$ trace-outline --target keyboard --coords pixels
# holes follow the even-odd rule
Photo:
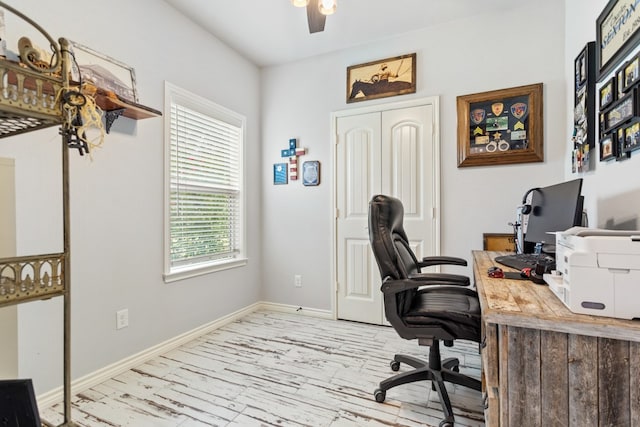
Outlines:
[[[544,254],[513,254],[511,255],[499,256],[494,258],[495,261],[503,265],[519,270],[526,268],[531,268],[535,270],[536,264],[543,264],[548,267],[548,271],[555,269],[555,258]]]

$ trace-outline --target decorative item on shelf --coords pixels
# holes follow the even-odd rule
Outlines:
[[[289,148],[287,149],[281,150],[281,158],[289,158],[289,180],[294,181],[298,179],[298,157],[306,154],[306,148],[297,147],[297,139],[291,138],[289,141]]]
[[[62,106],[64,113],[64,122],[60,133],[67,137],[67,145],[71,148],[78,149],[80,155],[90,154],[93,149],[101,147],[104,141],[105,131],[102,121],[102,110],[96,105],[95,98],[97,88],[89,83],[85,83],[79,88],[73,89],[65,91],[62,97]]]
[[[542,96],[542,83],[456,97],[457,98],[458,136],[458,167],[495,165],[544,161],[543,145]]]
[[[595,42],[588,42],[575,59],[574,64],[575,77],[574,88],[574,127],[572,139],[572,172],[587,172],[592,166],[591,156],[589,155],[595,144],[595,64],[594,56],[595,52]]]
[[[350,103],[412,93],[416,93],[416,53],[395,57],[347,67],[347,103]]]
[[[127,102],[138,103],[138,96],[136,86],[135,70],[131,66],[96,51],[88,47],[73,41],[70,41],[74,62],[71,68],[71,80],[78,83],[89,82],[107,93],[113,93],[118,98]]]
[[[52,62],[52,55],[45,51],[45,50],[34,45],[28,37],[21,37],[18,41],[18,51],[21,62],[25,63],[28,61],[36,67],[43,70],[47,70]],[[59,69],[55,73],[59,74]]]
[[[318,186],[320,183],[320,161],[307,161],[303,163],[302,172],[303,181],[303,185],[308,186]]]

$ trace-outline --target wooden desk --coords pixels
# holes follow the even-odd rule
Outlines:
[[[510,270],[492,260],[502,252],[473,251],[474,276],[480,300],[483,320],[483,388],[486,394],[488,406],[485,413],[487,426],[533,427],[566,426],[584,427],[593,426],[640,426],[640,322],[571,313],[546,285],[537,285],[530,281],[488,278],[487,269],[495,265]]]

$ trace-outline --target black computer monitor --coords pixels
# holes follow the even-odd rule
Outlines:
[[[524,239],[527,244],[525,252],[531,251],[537,243],[542,243],[542,252],[555,252],[555,235],[547,233],[565,230],[582,224],[583,199],[581,195],[582,178],[538,189],[532,192],[531,209],[528,219],[528,223]]]

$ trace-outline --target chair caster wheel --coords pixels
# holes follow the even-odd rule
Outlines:
[[[444,420],[439,423],[439,427],[454,427],[454,425],[453,421],[448,420]]]
[[[379,403],[385,402],[384,401],[386,397],[386,392],[382,390],[378,389],[377,388],[374,392],[374,396],[376,401]]]
[[[398,371],[400,368],[400,362],[398,362],[394,360],[390,362],[390,367],[393,372]]]
[[[459,365],[455,365],[452,369],[452,371],[457,372],[459,373],[460,371]]]

